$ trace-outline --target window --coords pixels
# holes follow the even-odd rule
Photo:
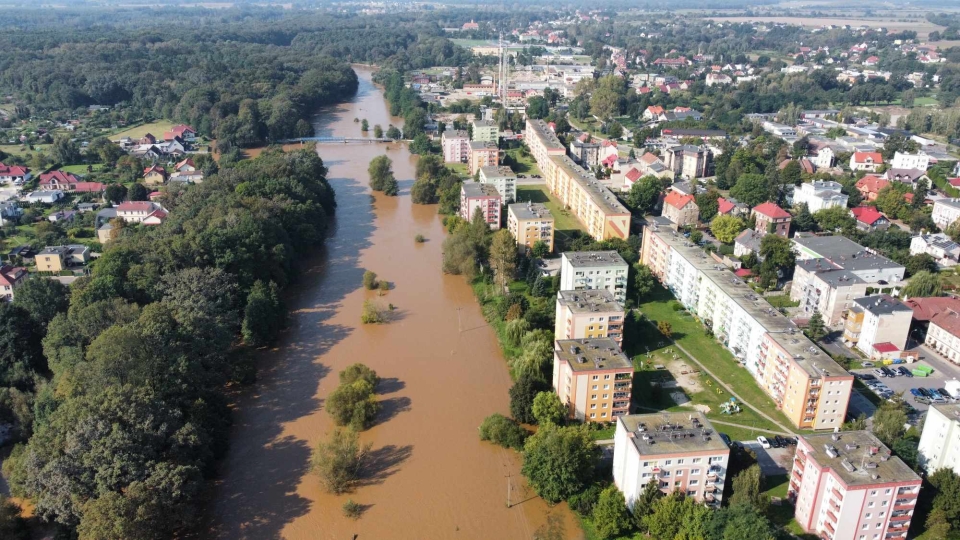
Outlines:
[[[679,488],[681,485],[681,481],[677,481],[674,483],[674,487]]]
[[[869,524],[865,524],[867,523],[863,524],[861,529],[864,530],[868,529],[869,528]]]
[[[884,507],[888,505],[888,501],[883,501],[880,505]]]
[[[608,385],[610,384],[605,384],[603,387],[604,390],[608,390],[610,386]]]
[[[676,476],[683,476],[684,472],[685,471],[681,469],[681,470],[676,471]]]
[[[689,480],[688,483],[689,486],[694,486],[699,484],[699,480],[693,479],[695,480]]]
[[[678,459],[677,462],[678,465],[680,465],[684,464],[685,459]]]
[[[887,495],[891,494],[891,488],[890,490],[889,488],[885,490],[885,494]]]
[[[602,408],[607,408],[609,404],[607,403],[603,403],[602,406]]]
[[[608,399],[609,394],[603,394],[603,398],[606,399]]]
[[[871,501],[868,505],[868,507],[873,508],[875,506],[875,502]]]
[[[641,478],[647,478],[651,476],[651,473],[642,473]]]
[[[692,475],[699,475],[701,471],[699,468],[694,468],[696,469],[692,469],[690,473]]]
[[[592,388],[592,390],[596,390],[598,389],[598,385],[593,385]]]
[[[864,517],[866,519],[868,519],[872,517],[872,513],[866,513]],[[867,527],[870,525],[868,524],[863,525],[866,527]]]
[[[596,404],[594,403],[590,405],[591,410],[592,409],[596,409]]]
[[[693,497],[691,496],[696,496],[696,491],[694,490],[688,490],[687,493],[687,495]]]
[[[641,465],[644,467],[648,467],[650,464],[650,462],[646,462],[646,461]],[[656,462],[653,463],[656,464]]]
[[[611,376],[609,374],[605,374],[607,375],[604,375],[604,380],[609,380]]]
[[[595,376],[592,376],[592,380],[598,380],[599,377],[597,375],[593,375]]]
[[[590,418],[596,418],[596,414],[594,413],[590,413]]]
[[[701,458],[693,458],[692,461],[692,463],[697,464],[701,462]]]
[[[601,413],[601,418],[603,418],[607,417],[607,413],[606,412],[602,412],[604,413]],[[604,404],[604,409],[606,406],[606,404]]]

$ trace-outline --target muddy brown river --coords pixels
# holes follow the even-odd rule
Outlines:
[[[508,413],[509,375],[492,330],[486,324],[470,289],[462,277],[441,274],[441,245],[445,235],[435,206],[412,205],[409,194],[415,161],[402,144],[318,145],[337,195],[338,209],[324,251],[306,267],[298,285],[289,291],[289,329],[276,349],[262,354],[258,382],[237,399],[230,451],[224,462],[210,507],[210,537],[234,539],[530,539],[552,511],[562,517],[569,538],[582,536],[566,506],[550,508],[532,493],[519,474],[519,455],[478,440],[477,427],[492,412]],[[309,469],[310,451],[333,427],[323,400],[337,385],[337,372],[357,361],[369,365],[384,379],[379,389],[383,410],[375,426],[361,434],[361,441],[372,443],[371,465],[361,486],[349,495],[327,495]],[[317,135],[360,136],[360,126],[353,118],[366,119],[373,124],[402,126],[402,119],[390,117],[381,92],[371,83],[371,71],[357,67],[361,87],[351,102],[324,110],[316,118]],[[362,301],[377,295],[361,288],[361,275],[368,268],[393,285],[382,301],[397,306],[388,325],[360,325]],[[391,157],[401,190],[399,197],[371,196],[366,169],[372,158],[383,153]],[[348,497],[366,508],[358,521],[344,517],[341,508]],[[415,244],[415,235],[423,234],[428,242]]]

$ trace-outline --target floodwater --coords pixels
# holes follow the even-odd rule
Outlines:
[[[324,252],[310,264],[289,296],[290,327],[276,349],[262,354],[258,382],[237,400],[230,451],[224,462],[210,507],[210,537],[237,539],[531,539],[551,511],[561,516],[569,538],[582,537],[570,511],[563,505],[551,509],[528,488],[519,473],[520,462],[518,454],[478,440],[477,427],[492,412],[508,413],[509,375],[492,330],[486,324],[471,290],[462,277],[441,274],[441,245],[445,235],[435,206],[412,205],[409,194],[415,161],[401,144],[319,145],[337,195],[338,211]],[[339,370],[360,361],[375,369],[383,380],[379,388],[383,410],[374,427],[361,434],[361,441],[373,444],[370,466],[361,486],[349,495],[327,495],[309,469],[310,450],[334,427],[323,407],[324,398],[337,386]],[[370,125],[402,125],[402,119],[390,118],[381,93],[370,81],[371,71],[357,67],[361,87],[351,103],[321,111],[316,120],[319,135],[360,136],[360,128],[353,118],[369,119]],[[359,318],[364,299],[378,297],[360,286],[364,269],[373,270],[392,287],[379,301],[396,306],[388,325],[362,325]],[[369,160],[385,152],[391,158],[401,190],[399,197],[372,196],[367,186]],[[363,516],[356,521],[343,516],[341,507],[348,498],[364,506]],[[428,238],[422,245],[413,241],[418,233]]]

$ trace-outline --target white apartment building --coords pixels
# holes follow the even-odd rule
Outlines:
[[[500,194],[504,204],[508,204],[513,203],[516,199],[516,176],[510,168],[506,166],[500,166],[492,165],[480,167],[479,174],[479,180],[481,184],[490,184],[494,186]]]
[[[614,449],[613,474],[615,485],[624,494],[627,506],[631,509],[648,483],[655,481],[663,493],[682,491],[688,496],[716,507],[720,506],[729,460],[730,448],[724,443],[707,418],[700,412],[665,413],[621,416],[617,419]]]
[[[882,294],[855,299],[848,312],[844,332],[844,340],[853,342],[857,348],[869,357],[875,355],[874,344],[893,344],[898,352],[905,350],[914,311],[902,302],[886,294]]]
[[[788,497],[795,501],[795,519],[807,533],[815,534],[826,540],[874,540],[905,539],[912,519],[921,485],[921,478],[868,431],[847,431],[839,433],[804,435],[799,437],[789,482]]]
[[[960,475],[960,404],[934,404],[929,407],[919,445],[920,462],[929,475],[941,468],[948,468]]]
[[[811,213],[821,210],[836,207],[847,207],[848,196],[841,192],[842,187],[838,182],[832,181],[814,181],[812,182],[803,184],[794,190],[793,195],[793,204],[797,205],[805,203]]]
[[[833,166],[836,155],[830,147],[823,147],[818,150],[815,156],[808,156],[808,159],[814,164],[817,169],[829,168]]]
[[[849,401],[853,377],[803,335],[795,325],[725,267],[717,263],[700,249],[670,227],[668,221],[661,217],[652,219],[653,224],[645,228],[640,259],[692,314],[697,316],[723,346],[728,349],[756,380],[758,384],[797,427],[808,429],[831,429],[842,425]]]
[[[931,218],[939,228],[944,230],[958,219],[960,219],[960,198],[948,198],[946,199],[939,199],[934,202]]]
[[[955,364],[960,364],[960,313],[950,308],[946,308],[930,319],[925,344]]]
[[[891,169],[918,169],[925,172],[929,167],[931,157],[921,151],[917,154],[911,154],[896,152],[891,163]]]
[[[611,293],[617,302],[624,303],[627,286],[628,264],[616,251],[586,251],[584,252],[564,252],[561,259],[560,290],[567,291],[597,289],[605,289]]]

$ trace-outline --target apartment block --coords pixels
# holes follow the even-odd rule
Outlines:
[[[472,120],[472,141],[488,142],[497,144],[499,139],[499,129],[497,123],[489,120]]]
[[[68,245],[66,246],[50,246],[45,248],[35,256],[35,261],[38,271],[45,272],[59,272],[73,266],[77,266],[85,264],[89,260],[90,252],[89,247],[82,245]]]
[[[827,326],[835,326],[841,323],[845,311],[851,307],[853,300],[867,296],[866,289],[885,284],[896,284],[904,279],[905,267],[871,251],[842,236],[817,236],[797,234],[793,239],[797,260],[791,292],[791,300],[800,302],[801,311],[808,314],[819,310]]]
[[[803,529],[826,540],[881,540],[905,538],[913,517],[922,480],[915,472],[868,431],[846,431],[840,433],[804,435],[799,438],[789,481],[788,496],[796,503],[795,518]]]
[[[570,417],[589,422],[609,422],[629,412],[632,385],[633,367],[629,359],[621,352],[617,343],[609,338],[556,340],[553,375],[553,387],[561,399],[570,408]]]
[[[919,444],[920,462],[929,475],[941,468],[948,468],[960,475],[960,404],[932,404],[928,410]]]
[[[508,205],[507,225],[508,229],[513,235],[521,252],[532,249],[536,242],[541,241],[547,245],[550,252],[554,251],[554,238],[555,222],[551,213],[543,204],[527,202]]]
[[[897,351],[905,350],[914,310],[902,302],[886,294],[855,299],[846,316],[844,326],[843,339],[870,357],[876,356],[880,351],[874,348],[878,345],[893,345]],[[880,347],[884,349],[891,347]]]
[[[624,307],[614,299],[613,294],[604,289],[558,292],[556,307],[555,340],[610,338],[622,347],[623,328],[625,315]]]
[[[625,239],[629,236],[631,215],[628,209],[619,202],[614,194],[590,173],[576,164],[569,157],[565,156],[551,156],[543,163],[537,162],[543,172],[548,188],[560,201],[585,227],[589,235],[598,241],[613,238]]]
[[[775,234],[786,238],[789,234],[790,224],[792,217],[790,214],[772,202],[765,202],[753,208],[751,214],[755,219],[755,231],[762,235],[771,234]]]
[[[730,451],[706,417],[700,412],[665,413],[620,416],[617,420],[614,442],[613,474],[615,485],[624,494],[627,505],[631,510],[648,483],[656,482],[663,494],[681,490],[689,497],[715,507],[720,505],[725,483]]]
[[[480,183],[493,185],[501,195],[505,204],[513,203],[516,199],[516,176],[510,168],[511,167],[493,165],[480,167],[479,172],[479,179]]]
[[[472,182],[464,182],[461,187],[460,218],[470,221],[478,208],[482,213],[485,220],[492,230],[500,229],[502,199],[496,188],[491,185]]]
[[[550,156],[562,156],[566,154],[566,150],[564,146],[549,127],[545,121],[528,118],[526,122],[526,129],[524,133],[524,140],[537,163],[543,170],[543,164],[547,161]]]
[[[946,308],[930,319],[925,341],[925,344],[955,364],[960,364],[960,312],[951,308]]]
[[[674,172],[674,174],[686,179],[699,178],[708,176],[713,157],[712,152],[705,146],[681,145],[664,148],[662,159],[666,167]]]
[[[464,130],[445,130],[441,135],[441,144],[445,163],[466,163],[469,156],[469,134]]]
[[[496,143],[476,141],[469,141],[469,145],[468,168],[471,175],[477,174],[481,168],[491,166],[497,166],[499,163],[499,151]]]
[[[587,251],[583,252],[562,252],[561,263],[560,284],[559,291],[574,291],[604,289],[610,292],[618,302],[624,303],[627,287],[628,265],[624,259],[615,251]]]
[[[714,334],[719,342],[733,354],[796,427],[807,429],[832,429],[843,424],[854,378],[811,341],[787,318],[782,315],[725,267],[719,264],[671,227],[669,222],[660,216],[644,229],[641,260],[690,312],[697,316]]]

